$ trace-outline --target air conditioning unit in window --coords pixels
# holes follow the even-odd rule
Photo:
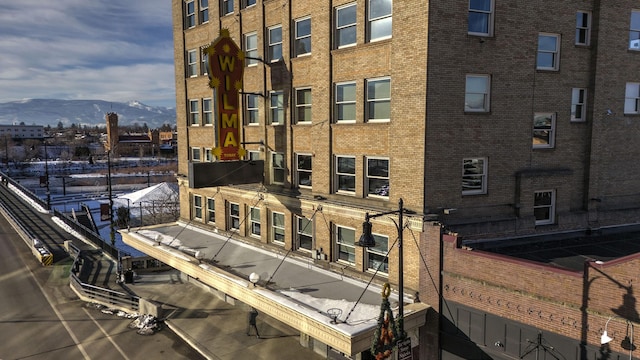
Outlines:
[[[640,39],[636,39],[638,40],[634,40],[630,41],[630,45],[629,48],[632,49],[640,49]]]

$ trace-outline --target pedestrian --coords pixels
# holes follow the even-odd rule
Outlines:
[[[260,337],[257,326],[257,319],[258,313],[256,309],[252,307],[248,315],[248,321],[247,336],[251,336],[251,329],[253,328],[255,332],[257,338],[260,339]]]

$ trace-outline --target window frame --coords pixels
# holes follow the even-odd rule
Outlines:
[[[575,45],[582,46],[589,46],[591,41],[591,30],[592,14],[590,11],[586,11],[578,10],[576,13],[576,26],[575,41]],[[586,25],[584,22],[586,16]],[[581,41],[582,37],[585,41]]]
[[[372,156],[366,158],[365,163],[366,164],[365,171],[365,185],[366,197],[371,198],[379,198],[388,199],[390,190],[390,159],[387,157],[378,157]],[[377,175],[370,175],[370,161],[374,161],[378,162],[382,161],[386,161],[387,165],[387,176],[385,177]],[[372,193],[371,179],[378,180],[386,180],[386,195],[377,193]]]
[[[227,222],[228,220],[227,229],[229,231],[239,231],[240,229],[241,224],[240,217],[240,205],[239,203],[229,202],[228,205],[228,215]],[[237,227],[234,221],[234,219],[237,224]],[[238,209],[235,212],[234,209]]]
[[[462,173],[461,192],[463,196],[474,195],[482,195],[487,194],[488,170],[488,159],[485,157],[470,157],[462,159]],[[473,165],[475,163],[481,163],[481,170],[480,174],[476,173],[467,172],[467,164],[470,163]],[[481,180],[480,181],[480,187],[476,186],[470,189],[465,190],[465,181],[473,181],[477,179]]]
[[[189,29],[193,28],[197,25],[195,0],[188,0],[190,1],[185,1],[184,6],[184,29]],[[191,5],[192,9],[190,10],[189,8]],[[191,12],[188,11],[193,11]]]
[[[548,112],[539,112],[534,114],[533,119],[532,142],[532,148],[537,149],[549,149],[555,147],[555,141],[556,119],[556,113]],[[548,136],[547,134],[548,144],[543,143],[537,144],[533,141],[537,138],[535,137],[536,132],[543,132],[548,130]],[[536,126],[536,122],[537,118],[544,117],[550,117],[550,126]]]
[[[391,118],[391,77],[380,77],[382,78],[365,79],[365,90],[366,94],[365,97],[366,101],[365,114],[365,121],[371,123],[390,122]],[[377,83],[384,83],[385,81],[388,85],[388,90],[389,98],[370,98],[371,91],[369,85]],[[371,107],[377,105],[384,104],[388,104],[388,110],[389,118],[372,118],[372,114],[375,114],[375,111],[372,111]]]
[[[558,71],[560,66],[560,58],[561,38],[561,34],[547,33],[539,33],[538,37],[536,57],[536,70],[551,71]],[[542,37],[551,38],[555,38],[555,50],[541,49],[541,41],[540,41]],[[552,54],[552,66],[544,66],[540,65],[541,61],[541,56],[547,54]]]
[[[489,0],[490,2],[489,10],[477,9],[471,9],[471,0],[469,0],[468,6],[467,25],[467,29],[468,35],[484,37],[490,37],[494,35],[494,21],[495,7],[494,9],[495,1],[493,0]],[[487,28],[487,32],[471,31],[470,27],[471,23],[470,19],[473,14],[485,14],[481,16],[486,17]]]
[[[296,160],[295,165],[296,165],[295,172],[296,176],[295,180],[296,182],[296,186],[300,188],[312,188],[313,163],[313,155],[304,153],[295,153]],[[304,169],[300,168],[301,161],[300,161],[302,157],[307,158],[310,165],[310,169]],[[301,178],[309,179],[309,184],[301,184]],[[301,174],[305,174],[305,177],[301,176]]]
[[[270,125],[284,125],[285,123],[284,93],[283,91],[270,91],[269,96],[269,115]],[[277,99],[280,99],[280,102],[278,104]],[[274,98],[276,102],[274,106],[274,104]],[[274,119],[279,119],[275,122]]]
[[[467,74],[465,78],[465,99],[464,112],[469,113],[490,113],[491,82],[491,75],[487,74]],[[480,95],[484,97],[482,104],[482,108],[474,108],[468,105],[470,102],[468,99],[474,95]],[[483,79],[485,88],[483,93],[482,89],[477,92],[473,92],[472,85],[474,85],[469,82],[474,79]]]
[[[259,58],[258,45],[258,37],[256,32],[252,32],[244,35],[245,59],[245,67],[251,67],[259,65],[259,60],[256,60]],[[252,38],[255,42],[255,47],[250,47],[250,41]]]
[[[376,245],[373,247],[369,247],[365,248],[365,267],[368,272],[376,272],[381,275],[388,275],[389,269],[389,259],[387,255],[389,251],[389,237],[384,235],[371,233],[375,240]],[[387,265],[380,267],[378,270],[378,266],[372,266],[372,262],[377,261],[371,258],[374,257],[380,257],[383,259],[380,262]],[[383,239],[386,239],[386,250],[384,250],[379,246],[383,241]]]
[[[312,251],[314,248],[314,223],[313,219],[307,219],[306,217],[299,215],[295,215],[296,219],[296,248],[299,250],[308,251]],[[308,238],[305,243],[309,242],[308,248],[302,246],[303,243],[302,238]],[[307,224],[303,229],[302,226],[301,221],[306,221]],[[307,229],[310,225],[311,229]]]
[[[191,158],[191,162],[200,162],[202,161],[200,147],[190,147]]]
[[[286,241],[286,217],[284,213],[275,211],[271,211],[270,234],[271,242],[280,245],[284,245]],[[282,226],[277,225],[276,216],[282,216]],[[282,240],[278,240],[276,235],[279,235],[277,230],[281,231]]]
[[[214,121],[213,116],[213,99],[211,98],[203,98],[202,101],[202,121],[204,126],[213,126]],[[207,104],[208,102],[208,106],[207,108]]]
[[[215,200],[216,199],[207,197],[206,208],[207,215],[206,222],[209,223],[214,223],[215,225]]]
[[[189,122],[190,126],[200,126],[199,105],[200,104],[199,99],[189,99]]]
[[[335,185],[335,193],[340,194],[355,195],[356,187],[356,156],[335,155],[334,177]],[[340,159],[351,159],[353,162],[353,173],[340,172]],[[344,178],[348,177],[353,179],[353,190],[341,189],[341,178],[345,177]]]
[[[631,11],[630,17],[629,34],[629,44],[628,49],[632,51],[640,51],[640,10],[635,9]]]
[[[640,114],[640,82],[627,82],[625,85],[625,90],[624,113],[626,115],[635,115]],[[634,90],[631,94],[630,90]],[[633,109],[633,112],[628,110]]]
[[[357,2],[346,4],[335,8],[334,13],[335,20],[334,35],[335,40],[334,48],[339,49],[347,47],[355,46],[357,43]],[[339,13],[351,7],[355,7],[355,14],[352,22],[346,24],[340,25],[339,22],[340,18]],[[353,42],[345,43],[344,44],[340,43],[340,34],[344,31],[349,30],[353,27],[354,36]]]
[[[286,182],[286,171],[285,154],[281,152],[277,152],[273,151],[275,152],[271,152],[270,163],[271,161],[271,183],[281,185]],[[282,157],[282,167],[276,167],[276,156]],[[278,181],[277,177],[277,173],[282,172],[282,181]]]
[[[208,4],[208,0],[199,0],[199,18],[200,24],[208,23],[209,19]],[[203,3],[204,2],[207,4],[203,5]]]
[[[294,57],[310,56],[312,50],[312,43],[311,38],[312,30],[311,17],[307,16],[299,19],[294,20],[294,44],[293,49]],[[298,25],[307,21],[309,22],[309,33],[301,36],[299,33]],[[303,52],[299,52],[298,44],[303,41],[305,46],[308,40],[308,47],[309,47],[308,51]]]
[[[312,90],[309,86],[304,88],[296,88],[295,91],[295,124],[312,124],[312,112],[311,114],[312,106]],[[299,102],[300,98],[300,92],[304,92],[309,94],[309,103],[304,102],[304,103]],[[309,111],[309,119],[307,120],[306,115],[302,121],[301,113],[305,114]],[[306,97],[303,95],[303,101],[306,101]]]
[[[535,221],[535,225],[549,225],[555,223],[556,194],[555,190],[540,190],[534,191],[533,208]],[[550,194],[550,204],[536,204],[537,198],[536,200],[537,194],[548,193]],[[536,214],[536,209],[548,208],[548,218],[538,218]]]
[[[271,63],[277,62],[283,59],[283,34],[282,25],[278,24],[267,28],[267,49],[268,61]],[[272,37],[273,37],[272,31],[277,31],[275,30],[279,30],[280,35],[280,39],[277,41],[273,41]],[[275,53],[276,49],[279,49],[280,57],[275,58],[276,54]]]
[[[203,158],[204,162],[212,162],[214,161],[213,150],[212,148],[204,148],[203,154],[204,152]]]
[[[259,125],[259,96],[256,94],[245,94],[245,108],[244,112],[245,120],[245,124],[249,126],[255,126]],[[251,106],[252,98],[255,102],[254,106]]]
[[[200,64],[201,68],[201,72],[200,72],[202,76],[208,76],[208,53],[204,52],[200,52],[201,58]]]
[[[198,54],[198,50],[194,49],[189,49],[191,50],[187,50],[187,64],[186,71],[187,69],[186,77],[189,78],[193,78],[198,76],[198,61],[199,63]]]
[[[225,16],[231,14],[233,14],[234,10],[234,1],[232,0],[221,0],[220,3],[220,16]]]
[[[244,9],[249,8],[256,5],[256,0],[242,0],[242,8]],[[249,4],[249,1],[252,1],[252,4]]]
[[[203,221],[203,211],[202,195],[192,194],[193,200],[193,219]]]
[[[260,160],[260,151],[251,150],[247,150],[247,153],[246,158],[249,160]]]
[[[357,115],[356,103],[357,99],[357,86],[355,81],[351,81],[345,82],[336,83],[334,87],[334,109],[335,123],[355,123]],[[348,86],[353,88],[353,99],[339,101],[339,88],[343,88]],[[339,115],[342,109],[346,108],[347,105],[349,108],[353,108],[353,119],[340,119]],[[344,111],[341,112],[344,113]]]
[[[571,109],[571,115],[570,122],[586,122],[587,110],[586,111],[587,103],[587,88],[572,88]]]
[[[261,236],[261,218],[260,220],[261,213],[261,209],[258,207],[250,207],[249,210],[249,235],[255,237],[260,238]],[[254,216],[254,211],[257,211],[257,220]],[[257,229],[257,232],[253,231]]]
[[[393,18],[393,1],[391,0],[391,8],[389,13],[373,18],[371,14],[373,7],[371,2],[377,0],[367,0],[367,36],[368,42],[373,42],[380,41],[392,38],[392,34],[393,24],[392,20]],[[383,22],[387,20],[391,21],[389,34],[386,34],[379,36],[374,37],[373,32],[374,25]]]
[[[335,261],[339,263],[343,263],[352,266],[356,266],[356,229],[336,224],[335,227],[335,234],[334,241],[336,249],[335,254]],[[341,230],[353,232],[353,243],[349,243],[350,239],[344,240],[344,235]],[[349,251],[343,251],[343,247],[347,249]],[[346,256],[342,255],[346,253]]]

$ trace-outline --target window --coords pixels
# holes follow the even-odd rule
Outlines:
[[[640,10],[633,10],[631,13],[630,25],[629,38],[629,49],[634,50],[640,50]]]
[[[254,6],[256,4],[256,0],[243,0],[243,8],[248,8],[246,7]]]
[[[368,21],[369,41],[375,41],[390,38],[392,35],[392,0],[369,0],[368,15]]]
[[[337,156],[336,159],[336,178],[337,192],[342,192],[355,193],[355,157]]]
[[[345,262],[354,266],[355,262],[355,229],[348,228],[340,226],[336,226],[336,245],[337,249],[336,253],[337,261],[341,262]]]
[[[208,75],[208,53],[202,52],[201,65],[201,74],[204,75]]]
[[[493,0],[469,0],[468,27],[468,34],[482,36],[493,36]]]
[[[355,122],[356,114],[356,86],[355,82],[348,83],[336,84],[335,95],[336,106],[335,110],[336,122]]]
[[[209,18],[208,7],[208,0],[200,0],[199,8],[200,12],[200,23],[204,23],[208,22]]]
[[[189,50],[187,54],[187,77],[194,77],[198,75],[197,71],[198,59],[198,55],[196,50]]]
[[[297,226],[296,226],[298,242],[298,247],[301,249],[309,250],[309,251],[313,249],[313,222],[310,220],[300,216],[296,216],[297,220]]]
[[[376,121],[389,121],[390,119],[391,107],[390,100],[390,80],[388,77],[383,79],[367,80],[367,106],[366,110],[367,114],[367,121],[371,122]]]
[[[355,3],[335,9],[336,11],[336,35],[335,33],[336,48],[339,48],[356,44],[356,22],[357,16]]]
[[[285,218],[283,213],[272,212],[271,232],[273,242],[284,244],[285,240]]]
[[[590,44],[591,17],[591,13],[584,11],[577,11],[576,16],[576,31],[575,44],[578,45],[585,45],[585,46]]]
[[[221,3],[221,15],[225,15],[233,13],[233,0],[222,0]]]
[[[246,105],[245,113],[246,125],[259,125],[258,110],[259,112],[258,105],[258,95],[252,94],[246,94],[246,100],[245,107]]]
[[[247,154],[248,160],[260,160],[260,152],[258,151],[254,151],[250,150],[246,152],[248,153]]]
[[[238,231],[240,228],[240,208],[239,204],[235,203],[229,203],[229,218],[228,229],[230,230],[234,230]]]
[[[312,187],[312,156],[305,154],[296,154],[296,185],[300,187]]]
[[[625,114],[640,114],[640,83],[626,83],[626,85],[624,111]]]
[[[211,148],[205,148],[204,151],[204,161],[207,162],[213,162],[214,158],[213,157],[213,153]]]
[[[192,147],[191,150],[191,158],[192,162],[199,162],[201,161],[200,148],[198,147]]]
[[[202,197],[199,195],[193,195],[193,218],[195,219],[202,220]]]
[[[462,179],[462,195],[468,195],[487,194],[487,162],[485,158],[463,158]]]
[[[198,100],[189,100],[189,116],[191,126],[195,126],[199,125],[199,117]]]
[[[388,249],[388,237],[380,235],[372,234],[375,240],[375,246],[370,248],[366,248],[367,262],[367,269],[371,271],[377,271],[386,274],[388,273],[388,259],[387,255]]]
[[[284,153],[279,153],[273,152],[271,159],[272,165],[272,182],[278,184],[283,184],[285,179],[285,172]]]
[[[533,128],[533,148],[554,148],[555,115],[556,114],[551,113],[538,113],[534,115]]]
[[[555,221],[555,191],[551,190],[546,190],[542,191],[536,191],[534,194],[534,208],[535,224],[540,225],[553,224]]]
[[[537,66],[537,70],[552,70],[557,71],[559,67],[559,53],[560,35],[554,34],[539,34],[538,39]]]
[[[489,112],[490,108],[490,75],[466,75],[465,96],[465,112]]]
[[[207,99],[203,99],[202,102],[202,113],[203,121],[204,125],[213,125],[212,101],[212,100],[213,99],[209,98]]]
[[[389,197],[389,160],[382,158],[367,158],[366,179],[366,184],[368,196],[376,196]]]
[[[258,61],[258,54],[257,33],[245,34],[245,62],[246,66],[254,66],[258,64],[259,60]]]
[[[586,121],[586,89],[582,88],[572,88],[571,115],[571,121],[581,122]]]
[[[207,222],[211,223],[215,223],[215,200],[212,198],[207,198]]]
[[[258,237],[260,237],[261,233],[260,228],[260,208],[259,208],[254,207],[250,208],[250,235]]]
[[[295,100],[296,114],[296,123],[311,123],[312,110],[311,91],[310,87],[303,89],[296,89]]]
[[[187,1],[185,4],[185,28],[191,28],[196,26],[195,9],[195,2],[192,0],[191,1]]]
[[[268,60],[271,62],[275,62],[279,61],[282,57],[282,26],[276,26],[268,29]]]
[[[281,125],[284,124],[284,97],[283,92],[280,91],[276,92],[270,92],[270,116],[271,124]]]
[[[304,18],[306,19],[295,20],[295,32],[294,52],[295,57],[311,53],[311,18]]]

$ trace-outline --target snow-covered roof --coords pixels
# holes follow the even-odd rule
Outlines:
[[[131,193],[120,195],[115,199],[121,199],[125,201],[128,199],[132,204],[142,202],[159,201],[157,200],[166,201],[173,198],[177,200],[178,192],[178,188],[177,184],[164,182],[159,184]]]

